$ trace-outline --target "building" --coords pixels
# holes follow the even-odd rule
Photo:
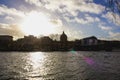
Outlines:
[[[67,42],[67,36],[64,32],[64,30],[62,34],[60,37],[60,41],[64,43]]]
[[[9,42],[13,41],[13,37],[8,35],[0,35],[0,41],[4,41],[7,42],[5,41]]]
[[[101,50],[110,51],[114,50],[119,51],[120,49],[120,41],[112,41],[100,40],[98,39],[94,36],[89,37],[78,40],[73,41],[69,41],[67,40],[67,36],[64,32],[63,30],[63,32],[60,36],[60,41],[53,40],[48,36],[44,36],[40,38],[34,37],[33,35],[25,36],[23,37],[25,38],[21,38],[15,41],[13,41],[13,37],[8,35],[0,35],[0,51],[15,51],[13,50],[18,51],[39,51],[37,50],[44,51],[66,51],[73,50],[78,51],[76,50],[81,51],[79,50],[84,51],[99,51]]]
[[[51,51],[52,49],[52,44],[53,40],[50,38],[48,37],[50,36],[45,36],[43,37],[42,37],[39,39],[37,44],[35,45],[38,45],[40,50],[45,51]]]
[[[81,41],[81,45],[83,46],[96,45],[98,44],[98,41],[96,37],[94,36],[90,36],[92,37],[83,38]]]
[[[30,36],[24,36],[24,38],[21,38],[17,40],[18,44],[33,44],[31,45],[35,44],[35,43],[37,39],[37,38],[32,35],[28,35]]]
[[[11,46],[13,42],[13,37],[8,35],[0,35],[0,48],[1,52],[3,50],[10,50]]]
[[[48,44],[52,43],[52,39],[51,39],[47,36],[42,37],[40,39],[40,43],[43,44]]]

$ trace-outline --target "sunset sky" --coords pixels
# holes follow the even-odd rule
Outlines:
[[[64,29],[65,33],[70,37],[68,38],[73,40],[75,39],[79,39],[90,36],[95,36],[99,38],[99,39],[116,40],[120,40],[120,19],[119,14],[108,11],[106,8],[108,6],[106,0],[0,0],[0,35],[11,35],[15,37],[16,38],[22,37],[25,35],[34,35],[34,36],[55,34],[61,34]],[[114,18],[113,14],[119,17]]]

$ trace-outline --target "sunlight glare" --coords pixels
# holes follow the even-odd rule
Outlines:
[[[30,56],[30,58],[33,64],[33,69],[35,69],[42,66],[42,64],[44,61],[45,56],[44,55],[42,52],[34,52],[36,53],[31,53]]]
[[[53,33],[57,30],[55,30],[56,26],[52,23],[50,21],[49,16],[48,18],[45,14],[36,12],[32,12],[28,14],[24,19],[21,25],[22,27],[22,31],[27,35],[32,35],[36,36],[43,35],[48,35]]]

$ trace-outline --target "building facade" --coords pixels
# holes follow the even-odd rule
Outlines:
[[[83,46],[96,45],[98,44],[98,41],[96,37],[92,36],[90,37],[88,37],[81,40],[81,45]]]
[[[64,43],[65,42],[67,42],[67,36],[64,32],[64,30],[60,37],[60,41]]]

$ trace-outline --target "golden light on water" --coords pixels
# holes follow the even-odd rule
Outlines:
[[[43,64],[45,60],[44,61],[45,57],[44,54],[41,52],[34,52],[36,53],[31,53],[30,55],[30,59],[32,62],[33,69],[36,69],[43,66],[41,65]]]
[[[32,52],[30,53],[29,54],[29,62],[30,60],[29,64],[31,65],[30,70],[32,70],[28,72],[27,75],[31,76],[31,77],[44,75],[45,72],[44,67],[46,57],[43,52]],[[31,79],[30,77],[30,80],[37,80],[35,79]],[[39,80],[41,80],[40,78]]]
[[[23,20],[21,24],[22,31],[27,35],[32,35],[36,36],[43,35],[48,35],[53,33],[57,30],[54,29],[56,29],[56,25],[53,25],[55,24],[51,22],[49,18],[49,17],[42,13],[34,12],[32,12],[28,14]]]

